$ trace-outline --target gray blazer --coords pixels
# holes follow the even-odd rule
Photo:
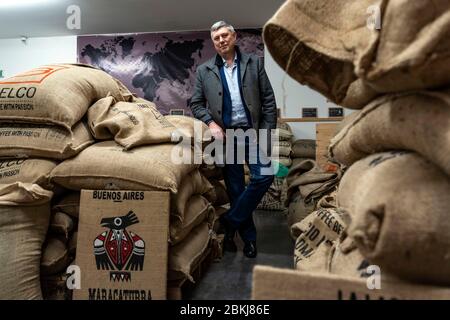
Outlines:
[[[261,129],[276,129],[277,114],[275,98],[271,85],[266,73],[261,59],[255,55],[241,53],[240,63],[242,90],[243,98],[252,118],[253,126],[256,130]],[[197,69],[195,86],[193,95],[190,102],[190,107],[195,118],[207,123],[214,121],[223,128],[222,111],[223,98],[222,93],[223,89],[219,71],[219,66],[215,63],[221,57],[217,54],[216,56],[198,67]]]

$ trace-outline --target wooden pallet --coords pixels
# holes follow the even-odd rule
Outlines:
[[[167,290],[167,300],[179,300],[183,299],[183,293],[187,289],[194,286],[204,275],[213,261],[215,261],[222,256],[222,245],[223,237],[218,236],[217,239],[212,239],[209,246],[204,255],[200,259],[195,268],[191,274],[193,278],[195,283],[193,283],[186,278],[180,280],[172,281],[168,281]]]

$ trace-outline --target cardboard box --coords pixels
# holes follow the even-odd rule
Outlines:
[[[330,274],[309,273],[288,269],[284,269],[261,266],[255,266],[253,276],[252,299],[259,300],[359,300],[401,299],[414,300],[420,299],[429,300],[446,300],[450,299],[450,288],[442,287],[419,285],[409,283],[390,280],[381,282],[381,289],[369,289],[365,279],[361,279],[346,277]]]
[[[74,291],[74,300],[135,300],[166,299],[167,268],[168,258],[169,192],[159,192],[96,190],[82,190],[81,194],[76,263],[80,267],[81,275],[81,289]]]

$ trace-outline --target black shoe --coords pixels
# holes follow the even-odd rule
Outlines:
[[[245,256],[249,258],[255,258],[257,255],[256,241],[246,241],[244,245],[243,252],[244,256]]]
[[[221,216],[219,219],[221,225],[223,229],[224,233],[223,251],[232,252],[237,252],[237,247],[234,241],[235,231],[230,225],[224,216]]]

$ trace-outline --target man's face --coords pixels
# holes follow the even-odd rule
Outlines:
[[[232,33],[227,27],[222,27],[211,34],[212,39],[214,44],[215,50],[222,56],[228,53],[233,52],[235,46],[236,40],[236,32]]]

